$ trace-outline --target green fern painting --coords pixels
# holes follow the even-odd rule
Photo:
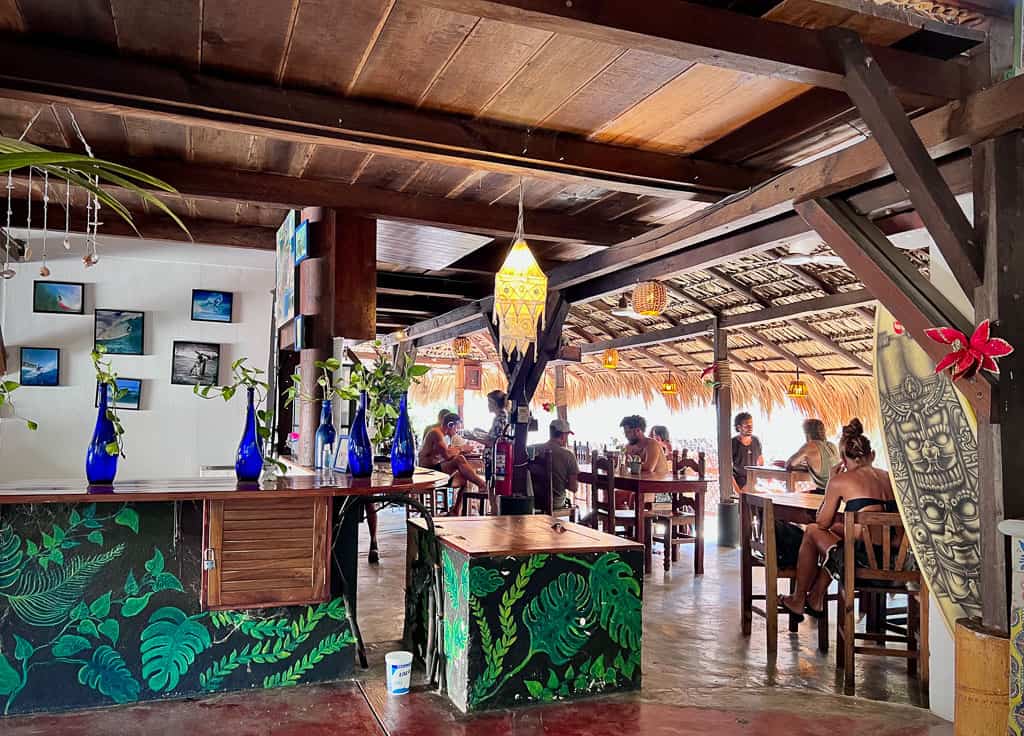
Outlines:
[[[0,617],[0,701],[5,715],[40,710],[56,710],[252,687],[270,688],[339,677],[351,669],[353,637],[350,632],[342,598],[317,605],[256,612],[238,611],[205,612],[197,609],[201,543],[197,537],[175,538],[171,504],[122,505],[89,504],[63,507],[16,506],[5,509],[5,524],[0,527],[0,611],[10,612]]]

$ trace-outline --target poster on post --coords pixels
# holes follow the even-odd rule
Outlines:
[[[289,210],[283,222],[276,232],[276,252],[277,256],[276,267],[276,325],[279,329],[295,316],[295,265],[294,242],[296,210]]]

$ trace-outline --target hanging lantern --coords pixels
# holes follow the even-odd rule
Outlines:
[[[520,239],[515,242],[495,280],[494,322],[498,325],[500,347],[509,354],[517,350],[524,356],[529,348],[537,339],[538,329],[544,328],[547,287],[547,278],[538,265],[525,240]]]
[[[609,348],[604,351],[602,357],[602,364],[604,368],[612,370],[617,369],[619,362],[619,355],[617,350],[613,348]]]
[[[667,375],[661,385],[661,393],[666,396],[678,395],[678,387],[674,379],[671,375]]]
[[[467,358],[471,353],[472,349],[472,345],[469,339],[465,336],[457,336],[452,342],[452,350],[456,357],[461,358]]]
[[[657,281],[647,281],[638,284],[635,288],[632,295],[632,304],[634,311],[643,316],[657,316],[664,312],[668,305],[668,296],[666,288],[663,284]]]
[[[787,397],[794,399],[801,399],[806,398],[809,394],[808,385],[802,380],[800,378],[799,368],[798,367],[795,379],[789,383],[787,390]]]

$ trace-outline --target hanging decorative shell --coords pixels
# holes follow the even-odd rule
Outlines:
[[[40,277],[49,277],[51,274],[51,270],[45,264],[40,267],[39,272]]]

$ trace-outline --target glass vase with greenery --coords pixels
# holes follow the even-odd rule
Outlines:
[[[366,390],[369,401],[368,414],[375,431],[373,440],[379,454],[384,455],[389,454],[399,414],[399,405],[402,395],[423,376],[429,372],[429,367],[406,360],[402,369],[396,368],[377,340],[374,344],[375,359],[371,366],[361,363],[353,366],[349,384],[343,393],[344,398],[357,399],[360,392]]]
[[[232,383],[221,386],[193,386],[193,394],[205,399],[221,398],[228,403],[240,389],[252,392],[255,407],[256,431],[260,441],[264,465],[285,472],[287,467],[277,459],[272,441],[273,411],[266,406],[269,392],[269,384],[262,378],[265,374],[264,370],[247,365],[248,357],[242,357],[231,363]]]
[[[117,402],[127,396],[127,390],[119,388],[117,382],[118,374],[113,371],[109,360],[102,360],[107,348],[100,345],[95,347],[91,353],[92,360],[99,391],[105,385],[108,396],[108,405],[106,411],[106,418],[113,425],[114,439],[105,445],[105,451],[109,456],[124,458],[124,429],[117,412]]]

